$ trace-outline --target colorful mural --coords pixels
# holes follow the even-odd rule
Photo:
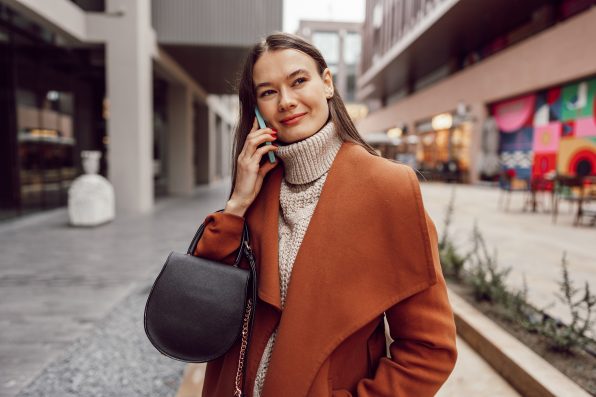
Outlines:
[[[596,174],[596,136],[592,137],[580,138],[571,138],[562,140],[559,149],[557,163],[557,172],[561,174],[584,175],[589,175]]]
[[[563,87],[562,96],[562,106],[561,121],[565,121],[577,119],[582,117],[593,116],[594,112],[594,95],[596,91],[596,78],[591,80],[581,82]]]
[[[554,171],[560,174],[573,175],[596,175],[596,77],[560,87],[551,88],[534,94],[508,100],[492,105],[491,112],[498,126],[500,134],[499,154],[502,170],[515,170],[516,177],[524,179],[541,176]]]
[[[527,124],[534,110],[536,96],[532,95],[506,101],[496,104],[493,109],[493,115],[500,130],[505,133],[509,132],[513,133]]]
[[[533,146],[532,148],[534,153],[555,153],[558,148],[561,135],[561,122],[553,122],[545,125],[535,127],[533,135]]]

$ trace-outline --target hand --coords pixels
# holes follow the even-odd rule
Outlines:
[[[279,162],[271,163],[267,160],[260,166],[261,160],[268,152],[277,150],[277,145],[265,145],[258,147],[266,142],[272,142],[276,140],[276,133],[270,128],[259,129],[256,117],[253,122],[253,126],[245,141],[244,146],[238,157],[236,167],[236,177],[234,191],[224,210],[226,212],[241,216],[243,216],[258,194],[261,188],[265,175],[271,170],[276,167]]]

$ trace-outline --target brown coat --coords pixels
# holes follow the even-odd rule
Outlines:
[[[278,166],[267,175],[260,193],[246,214],[258,268],[258,299],[253,335],[250,341],[245,392],[251,396],[259,361],[270,334],[280,326],[262,392],[263,397],[389,396],[412,397],[433,396],[451,372],[456,361],[455,326],[438,257],[436,228],[424,210],[417,177],[410,168],[370,154],[359,145],[344,142],[334,161],[294,263],[285,309],[281,312],[278,264],[278,229],[279,195],[284,167]],[[238,248],[244,219],[230,214],[216,213],[207,216],[205,232],[196,250],[196,255],[232,263]],[[205,377],[203,397],[232,397],[239,349],[238,343],[226,355],[208,364]],[[385,312],[394,342],[390,345],[390,356],[386,355],[383,314]]]

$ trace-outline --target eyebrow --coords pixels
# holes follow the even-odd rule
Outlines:
[[[296,76],[300,74],[305,74],[308,76],[309,76],[309,72],[307,70],[303,69],[298,69],[290,73],[286,78],[287,80],[291,79]],[[262,82],[264,83],[259,83],[259,84],[255,86],[255,90],[256,90],[262,87],[272,85],[270,82]]]

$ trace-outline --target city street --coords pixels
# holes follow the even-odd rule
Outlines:
[[[227,181],[222,181],[210,188],[199,188],[192,198],[170,198],[159,202],[155,212],[150,215],[117,219],[114,223],[91,229],[76,229],[68,226],[66,211],[60,210],[3,224],[0,229],[0,249],[3,253],[0,275],[0,367],[0,397],[22,396],[57,397],[89,395],[120,396],[161,396],[174,395],[182,378],[184,365],[161,356],[146,339],[142,324],[142,313],[148,289],[170,250],[185,250],[189,239],[208,212],[220,208],[227,197]],[[476,393],[488,384],[502,396],[516,396],[511,388],[460,339],[458,343],[460,356],[454,373],[441,392],[442,397]]]
[[[382,332],[353,334],[364,322],[400,299],[412,298],[405,312],[431,313],[436,326],[418,328],[444,352],[458,349],[458,358],[451,376],[437,375],[438,397],[596,395],[593,379],[596,306],[592,304],[596,283],[596,51],[588,51],[596,34],[596,3],[590,0],[485,1],[431,0],[220,0],[202,1],[186,0],[0,0],[0,199],[0,397],[198,397],[202,392],[206,364],[188,365],[161,355],[144,334],[144,308],[152,286],[171,251],[184,252],[207,215],[225,207],[232,180],[239,183],[232,204],[242,205],[263,182],[254,176],[279,158],[286,170],[281,188],[279,229],[254,230],[259,241],[280,243],[279,270],[265,246],[255,251],[263,262],[261,297],[282,308],[295,291],[304,298],[293,315],[264,314],[254,333],[247,378],[267,396],[285,395],[347,394],[382,355]],[[432,282],[430,271],[402,271],[403,264],[421,262],[424,230],[411,230],[423,212],[386,216],[407,207],[402,193],[387,195],[349,171],[328,190],[336,200],[329,210],[320,207],[323,226],[304,239],[341,141],[359,141],[371,152],[417,169],[426,213],[453,245],[440,252],[446,274],[466,276],[446,279],[458,339],[454,343],[452,319],[444,317],[445,294],[409,295]],[[452,368],[454,354],[418,354],[422,340],[412,345],[411,378],[377,372],[393,393],[403,388],[412,397],[427,395],[415,371],[433,365]],[[222,395],[236,363],[227,356],[220,372],[206,378],[204,395]],[[374,210],[379,215],[363,229],[345,227],[345,221]],[[338,168],[369,168],[362,159],[345,156]],[[267,337],[277,326],[280,332],[273,356]],[[277,373],[263,384],[269,356]],[[454,204],[448,234],[444,223],[452,197]],[[268,292],[268,279],[280,277],[280,288]],[[402,335],[418,326],[404,317]],[[277,195],[269,189],[259,202],[270,203]],[[349,180],[358,181],[359,195],[349,189]],[[256,222],[270,221],[255,207]],[[492,302],[472,302],[472,294]],[[385,183],[402,188],[398,178]],[[275,357],[296,365],[283,367]],[[325,345],[319,335],[331,335]]]

